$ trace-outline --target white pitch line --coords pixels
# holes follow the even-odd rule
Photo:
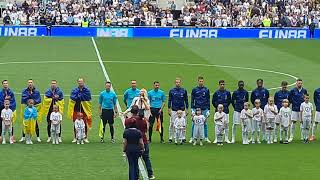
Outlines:
[[[213,67],[227,68],[236,69],[252,70],[253,71],[265,72],[270,73],[282,75],[290,77],[296,80],[299,78],[295,76],[287,73],[276,71],[263,69],[250,67],[233,66],[227,65],[206,64],[193,63],[173,62],[162,62],[138,61],[103,61],[101,60],[103,65],[103,62],[108,63],[114,63],[135,64],[147,64],[168,65],[177,65],[192,66]],[[58,63],[99,63],[95,61],[79,61],[77,60],[73,61],[69,60],[71,61],[24,61],[18,62],[20,61],[14,62],[0,62],[0,65],[13,64],[37,64]],[[280,89],[282,87],[272,87],[274,88],[269,88],[268,90]],[[288,87],[294,86],[296,82],[294,82],[290,84],[289,83]],[[100,96],[98,95],[91,95],[94,96]],[[247,91],[250,92],[252,91]]]
[[[103,63],[100,53],[98,49],[95,41],[93,37],[91,37],[92,42],[95,49],[96,53],[97,56],[102,70],[106,80],[109,81],[111,81],[109,76]],[[144,180],[148,180],[149,179],[145,168],[141,159],[140,157],[139,160],[139,167],[142,177]],[[118,111],[122,112],[121,107],[119,103],[119,100],[117,100],[116,104]],[[125,119],[121,114],[120,117],[122,121],[123,126],[125,129]],[[114,91],[113,87],[111,85],[111,89]]]

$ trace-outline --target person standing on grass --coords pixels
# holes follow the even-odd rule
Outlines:
[[[124,93],[124,104],[126,105],[127,109],[129,108],[132,103],[132,102],[134,98],[139,96],[140,93],[140,89],[137,88],[137,81],[135,80],[131,80],[131,88],[127,89]]]
[[[104,141],[105,128],[107,123],[109,124],[111,139],[110,143],[115,143],[114,136],[114,128],[113,123],[114,125],[114,119],[117,115],[118,114],[118,110],[116,105],[117,101],[117,96],[114,91],[111,90],[111,82],[107,81],[105,84],[105,90],[100,93],[99,100],[99,109],[101,120],[102,126],[100,124],[100,127],[102,127],[102,132],[100,134],[100,142],[103,143]]]
[[[149,119],[149,140],[150,144],[152,142],[152,138],[153,126],[156,121],[158,126],[158,124],[160,124],[160,126],[158,130],[160,134],[160,142],[163,143],[164,143],[163,134],[163,109],[165,105],[166,97],[163,91],[161,90],[160,89],[160,84],[157,80],[153,83],[154,89],[148,92],[148,98],[150,102],[150,105],[151,115]]]
[[[77,119],[77,115],[78,113],[82,113],[83,115],[83,119],[85,123],[85,137],[84,141],[85,143],[89,143],[88,136],[88,131],[92,126],[92,108],[91,99],[92,99],[90,90],[85,84],[85,82],[83,78],[79,78],[77,81],[78,85],[79,86],[73,89],[72,89],[69,101],[68,108],[68,116],[73,122]],[[78,140],[76,140],[76,136],[75,127],[74,129],[74,138],[72,142],[74,143]]]
[[[275,104],[279,111],[282,108],[283,104],[283,100],[290,98],[289,97],[289,90],[288,92],[287,87],[288,83],[286,81],[282,81],[281,84],[281,90],[277,91],[274,96]],[[280,118],[278,114],[275,121],[276,128],[275,126],[275,133],[274,142],[276,143],[278,138],[278,134],[280,130]]]
[[[236,130],[237,126],[241,125],[241,121],[240,117],[241,111],[242,111],[244,107],[244,103],[249,101],[249,93],[244,88],[244,81],[240,80],[239,82],[238,80],[238,89],[232,93],[232,105],[234,109],[233,119],[232,134],[232,139],[231,143],[235,143],[236,134]]]
[[[26,144],[33,144],[32,139],[31,141],[32,134],[33,136],[36,132],[37,125],[36,127],[38,116],[38,111],[36,107],[34,105],[34,100],[32,99],[28,99],[27,103],[27,107],[26,105],[25,108],[23,112],[23,131],[26,138]]]
[[[154,176],[152,167],[150,159],[149,150],[149,146],[146,134],[148,130],[148,121],[140,114],[138,114],[140,109],[138,105],[133,105],[130,111],[132,115],[131,118],[127,118],[125,121],[125,124],[126,128],[128,127],[131,121],[135,121],[135,127],[139,130],[141,131],[144,147],[144,152],[142,153],[142,157],[145,163],[148,174],[149,179],[155,179],[155,176]]]
[[[10,145],[11,144],[13,144],[12,135],[12,129],[13,111],[8,107],[10,106],[10,102],[9,100],[5,100],[4,103],[5,108],[1,111],[2,127],[1,131],[3,136],[2,139],[2,144],[6,144],[6,140],[5,135],[6,137],[6,132],[8,132],[9,138]]]
[[[302,79],[297,79],[296,82],[296,87],[290,90],[289,97],[289,101],[292,105],[292,109],[291,124],[290,135],[289,142],[293,141],[294,137],[296,123],[299,121],[301,121],[301,117],[300,106],[304,101],[304,95],[307,94],[307,90],[303,88],[303,84]],[[302,128],[301,131],[301,140],[303,140]]]
[[[33,101],[32,107],[34,107],[37,111],[37,116],[35,116],[35,130],[37,138],[37,142],[41,142],[39,130],[39,126],[38,124],[41,120],[42,119],[38,119],[39,115],[39,113],[41,110],[41,97],[40,93],[37,88],[34,87],[34,83],[33,79],[29,79],[28,82],[28,87],[24,89],[23,88],[21,99],[21,117],[23,117],[23,114],[26,106],[28,106],[28,102],[31,98]],[[21,137],[20,142],[21,142],[25,141],[25,133],[23,130],[22,135],[22,139]]]
[[[198,78],[198,86],[192,89],[191,98],[191,109],[192,115],[193,117],[196,113],[196,109],[199,108],[201,109],[202,115],[203,115],[207,118],[206,119],[209,117],[210,113],[210,92],[208,88],[204,86],[204,78],[200,76]],[[204,137],[206,142],[211,143],[211,142],[208,137],[208,125],[206,120],[204,123]],[[189,143],[193,143],[193,139],[194,123],[192,123],[191,139],[190,139]]]
[[[126,120],[127,124],[126,123],[126,128],[123,134],[123,151],[126,155],[128,161],[129,167],[129,180],[138,180],[139,178],[139,167],[138,162],[139,158],[144,151],[144,145],[141,131],[136,128],[136,124],[135,119],[129,118],[131,120]]]
[[[319,88],[314,91],[314,102],[316,109],[315,115],[314,122],[312,126],[312,135],[310,139],[312,141],[316,139],[316,133],[318,124],[320,121],[320,88]]]
[[[226,125],[224,135],[225,133],[225,142],[227,143],[231,143],[229,140],[228,133],[229,135],[229,106],[231,103],[231,93],[225,89],[225,82],[224,80],[220,80],[219,83],[219,89],[213,94],[212,103],[212,104],[215,108],[216,113],[218,110],[218,105],[221,104],[224,106],[223,110],[226,115],[225,116],[225,123]],[[217,137],[215,137],[214,143],[217,143]]]
[[[168,108],[168,113],[170,117],[169,134],[169,143],[171,143],[173,142],[174,132],[175,131],[174,126],[174,121],[177,117],[177,111],[180,110],[183,112],[182,118],[183,116],[185,119],[188,114],[188,110],[189,106],[188,101],[188,96],[187,91],[183,88],[181,86],[181,80],[180,78],[176,78],[175,81],[175,87],[173,88],[169,91]],[[185,142],[185,134],[183,135],[184,139],[183,142]]]
[[[127,110],[122,113],[125,117],[130,117],[132,116],[131,112],[131,108],[135,105],[137,105],[139,108],[139,116],[142,116],[148,121],[151,114],[150,107],[150,101],[149,101],[146,89],[141,89],[138,97],[136,97],[133,99],[131,104]]]
[[[14,93],[9,87],[9,85],[8,80],[3,80],[2,83],[3,88],[1,92],[0,90],[0,111],[1,111],[5,108],[4,104],[5,100],[9,100],[10,104],[9,109],[11,109],[13,112],[13,122],[15,121],[16,115],[16,102]],[[11,135],[12,139],[10,140],[14,142],[13,133],[13,128],[12,126]],[[1,124],[2,119],[0,116],[0,129],[2,129],[2,122]],[[2,132],[0,132],[0,141],[2,136]]]
[[[42,115],[46,115],[47,125],[47,133],[48,137],[47,142],[49,143],[51,140],[51,123],[52,125],[51,118],[51,114],[53,111],[53,106],[58,106],[59,112],[59,113],[63,114],[64,108],[64,96],[62,91],[57,85],[57,81],[52,79],[50,88],[45,92],[44,97],[42,104]],[[59,135],[58,140],[60,144],[62,142],[61,135],[61,122],[59,125]]]
[[[304,101],[301,105],[300,107],[301,115],[302,131],[303,139],[304,143],[308,143],[309,141],[309,134],[312,121],[313,113],[314,110],[313,105],[309,100],[310,100],[309,94],[305,94],[304,97]]]
[[[263,83],[264,83],[263,79],[257,79],[256,84],[257,82],[257,88],[252,91],[251,94],[251,103],[254,105],[256,99],[259,99],[261,104],[261,109],[265,109],[263,108],[267,105],[269,96],[269,91],[265,88],[263,87]],[[262,131],[262,135],[263,141],[266,141],[266,129],[265,124],[266,126],[265,116],[262,121],[262,125],[261,127]]]

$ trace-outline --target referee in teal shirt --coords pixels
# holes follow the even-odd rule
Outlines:
[[[124,93],[124,102],[127,108],[128,109],[131,105],[134,98],[139,96],[140,94],[140,89],[137,88],[137,84],[136,80],[131,80],[131,88],[127,89]]]
[[[100,93],[99,100],[99,106],[100,116],[103,122],[103,135],[104,136],[105,131],[105,127],[107,123],[109,124],[111,137],[111,143],[115,143],[114,136],[114,129],[113,125],[114,123],[114,119],[118,113],[117,106],[116,107],[117,100],[117,96],[114,91],[111,90],[111,82],[107,81],[105,85],[105,87],[106,89]],[[102,144],[104,141],[104,137],[103,137],[102,137],[100,141]]]
[[[159,142],[164,143],[163,134],[163,109],[165,104],[166,98],[166,97],[163,91],[159,89],[160,87],[160,83],[157,81],[155,81],[154,84],[154,89],[148,92],[148,97],[150,101],[151,117],[150,115],[149,122],[149,140],[151,143],[153,128],[153,126],[155,122],[158,118],[160,118],[161,124],[161,131],[160,133],[161,141]]]

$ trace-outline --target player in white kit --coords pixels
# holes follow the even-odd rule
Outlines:
[[[223,138],[225,131],[226,126],[227,128],[226,122],[227,124],[227,115],[223,111],[224,108],[222,104],[219,104],[218,107],[218,111],[214,114],[215,128],[215,135],[217,139],[217,144],[218,146],[222,146],[223,144]]]
[[[57,105],[53,105],[53,111],[50,115],[51,125],[51,134],[52,144],[59,144],[59,140],[60,126],[62,119],[62,115],[59,111],[59,109]]]
[[[289,132],[289,127],[291,119],[291,116],[292,112],[289,106],[289,101],[288,99],[284,99],[282,105],[283,105],[280,110],[278,115],[280,124],[280,143],[287,144],[288,144]]]
[[[304,102],[300,105],[300,109],[302,121],[302,131],[303,139],[304,143],[308,143],[310,127],[311,127],[312,118],[313,110],[313,106],[311,102],[309,102],[309,96],[310,95],[306,94],[304,96]]]
[[[76,131],[76,136],[77,144],[84,144],[85,132],[85,124],[83,119],[83,115],[82,113],[78,113],[77,115],[77,119],[75,120],[74,124]]]
[[[256,99],[254,103],[255,103],[255,107],[252,110],[253,117],[252,120],[252,144],[254,144],[256,139],[258,144],[262,143],[260,141],[261,123],[263,119],[264,114],[262,109],[261,108],[260,109],[261,103],[259,99]],[[257,133],[256,138],[255,137],[255,133]]]
[[[12,135],[12,129],[13,113],[11,109],[9,108],[10,104],[10,102],[9,100],[5,100],[4,102],[4,106],[5,108],[1,111],[2,125],[2,144],[6,144],[6,139],[5,137],[7,131],[8,133],[10,138],[10,144],[13,144]]]
[[[196,110],[196,114],[194,115],[192,120],[193,120],[194,127],[193,132],[193,145],[195,145],[197,144],[197,140],[200,140],[200,146],[204,145],[203,144],[202,141],[204,138],[204,125],[206,121],[206,118],[203,114],[202,116],[202,112],[200,108],[197,108]]]
[[[253,114],[251,110],[249,109],[250,105],[248,102],[245,102],[244,104],[244,108],[241,112],[240,116],[242,123],[242,138],[244,146],[249,144],[249,137],[250,127],[251,121],[253,117]]]
[[[182,145],[183,143],[183,139],[186,137],[184,137],[186,129],[186,121],[183,115],[183,111],[179,110],[177,112],[177,116],[175,120],[174,121],[175,137],[175,143],[177,146],[178,142]]]
[[[274,139],[275,133],[274,128],[275,130],[275,119],[278,113],[278,111],[277,107],[274,103],[274,99],[273,97],[269,97],[268,99],[268,103],[264,108],[264,112],[266,120],[266,128],[267,144],[272,144]]]

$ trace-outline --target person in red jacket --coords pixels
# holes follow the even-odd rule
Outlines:
[[[146,134],[148,131],[148,124],[147,120],[142,116],[144,115],[138,116],[139,108],[136,104],[131,107],[131,111],[132,117],[128,118],[125,121],[125,123],[126,129],[130,123],[130,122],[135,121],[136,128],[141,131],[145,150],[144,151],[142,155],[142,157],[145,163],[147,169],[148,175],[150,180],[155,179],[155,176],[153,175],[153,171],[150,159],[149,150],[149,145]]]

